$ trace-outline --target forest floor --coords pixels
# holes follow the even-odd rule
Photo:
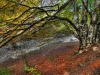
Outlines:
[[[83,51],[85,52],[75,55],[73,54],[76,52],[77,52],[79,45],[77,42],[72,42],[74,43],[70,42],[72,43],[67,43],[60,45],[47,48],[38,51],[34,51],[27,54],[26,56],[28,63],[29,67],[33,67],[36,68],[37,72],[40,72],[41,74],[42,75],[100,75],[100,51],[98,51],[99,49],[97,51],[93,51],[92,48],[93,47],[86,49],[89,51]],[[20,57],[16,59],[11,59],[4,62],[0,65],[0,67],[4,67],[7,68],[12,66],[12,68],[10,68],[10,71],[16,75],[32,75],[32,72],[29,72],[25,73],[25,65],[24,58],[22,57]],[[34,73],[33,75],[35,75]]]

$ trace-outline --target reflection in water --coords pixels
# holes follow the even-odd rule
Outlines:
[[[22,55],[31,51],[37,50],[41,50],[43,46],[44,47],[52,45],[59,43],[62,44],[63,43],[70,42],[74,42],[79,41],[72,35],[70,36],[59,36],[55,38],[52,37],[48,38],[41,39],[35,40],[25,41],[17,42],[16,45],[12,45],[10,44],[7,46],[2,47],[0,50],[0,62],[4,61],[10,58],[14,58],[14,59],[18,57],[16,56]]]

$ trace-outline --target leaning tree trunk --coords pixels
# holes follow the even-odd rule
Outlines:
[[[78,37],[80,45],[79,47],[79,51],[84,49],[87,45],[89,43],[88,39],[89,41],[88,37],[89,33],[89,27],[87,23],[87,19],[88,21],[87,16],[87,12],[85,8],[86,7],[87,9],[88,7],[88,0],[83,0],[84,4],[82,6],[82,12],[81,16],[82,14],[81,18],[82,17],[79,27],[79,32]],[[85,3],[85,7],[84,6]]]
[[[74,16],[74,23],[76,26],[77,27],[78,27],[79,21],[79,16],[76,12],[78,12],[78,7],[77,0],[74,0],[73,3],[73,12],[75,12]],[[79,43],[80,43],[79,50],[84,49],[82,47],[83,45],[82,41],[82,37],[81,33],[82,33],[82,29],[81,30],[79,29],[80,30],[78,35]],[[81,32],[80,32],[80,31],[81,31]]]

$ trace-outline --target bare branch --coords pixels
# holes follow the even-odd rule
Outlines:
[[[7,2],[5,5],[0,8],[1,9],[2,9],[8,5],[9,5],[10,2]]]

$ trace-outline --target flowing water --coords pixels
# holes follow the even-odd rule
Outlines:
[[[43,47],[46,47],[51,45],[51,46],[56,44],[59,43],[60,44],[68,42],[74,42],[79,41],[72,35],[70,36],[60,36],[55,38],[51,37],[49,38],[45,38],[34,40],[24,41],[18,42],[17,41],[16,46],[13,46],[9,44],[8,46],[3,46],[5,47],[0,48],[0,62],[2,62],[10,58],[16,59],[18,56],[22,55],[31,51],[38,50],[42,50]]]

